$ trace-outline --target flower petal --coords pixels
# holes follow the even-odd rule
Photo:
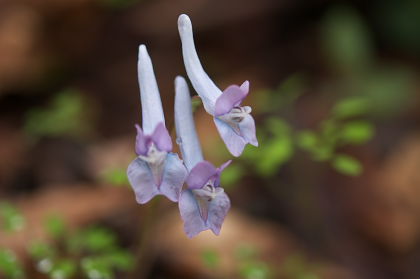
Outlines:
[[[203,187],[210,179],[213,176],[217,173],[217,169],[210,163],[206,161],[202,161],[195,165],[190,172],[187,178],[187,183],[189,187],[189,189],[198,189]]]
[[[194,88],[202,99],[204,107],[208,113],[213,114],[214,112],[214,108],[217,98],[222,94],[221,90],[217,87],[204,70],[197,54],[194,43],[191,20],[187,15],[183,14],[178,17],[178,27],[182,45],[182,49],[185,67],[189,78]]]
[[[130,183],[135,193],[136,197],[136,201],[141,204],[147,203],[149,201],[156,195],[160,193],[157,187],[154,182],[153,176],[149,167],[148,164],[139,158],[134,159],[128,167],[127,171],[127,175]]]
[[[148,135],[152,134],[155,128],[159,123],[164,122],[164,116],[159,92],[158,87],[155,76],[151,59],[148,53],[145,45],[139,45],[138,68],[138,78],[140,89],[141,100],[142,110],[142,126],[144,134]]]
[[[230,201],[226,193],[222,193],[218,194],[209,204],[207,224],[209,227],[214,233],[214,234],[219,235],[221,228],[221,227],[229,209],[230,209]]]
[[[228,113],[236,106],[238,106],[247,95],[249,91],[246,91],[242,90],[242,88],[236,85],[231,85],[226,89],[224,90],[222,95],[218,98],[215,105],[215,109],[214,116],[219,116]]]
[[[249,81],[247,80],[245,81],[244,81],[240,87],[242,91],[244,91],[246,94],[247,95],[249,91]]]
[[[177,202],[183,185],[187,175],[187,171],[185,167],[180,159],[176,153],[172,153],[167,154],[164,170],[162,182],[159,188],[161,194],[165,195],[169,199],[172,201]]]
[[[137,132],[135,147],[136,153],[138,155],[146,155],[148,150],[148,141],[147,136],[143,134],[142,130],[138,124],[135,125]]]
[[[240,156],[247,142],[246,140],[235,132],[232,127],[223,121],[217,118],[214,118],[214,121],[221,137],[222,138],[231,154],[236,157]]]
[[[179,200],[179,207],[181,218],[183,219],[185,232],[190,239],[195,236],[202,231],[207,230],[208,228],[201,216],[199,207],[197,202],[191,190],[186,190],[182,191]]]
[[[239,124],[239,129],[241,133],[241,135],[245,140],[247,142],[255,146],[258,146],[258,141],[256,137],[256,133],[255,122],[253,118],[250,114],[247,114],[244,118]]]
[[[160,151],[164,151],[169,152],[172,150],[172,141],[168,131],[165,126],[163,122],[160,122],[156,127],[151,137],[156,146]]]
[[[177,141],[179,145],[184,163],[189,171],[198,163],[204,160],[203,157],[200,144],[195,127],[191,104],[191,99],[187,84],[184,78],[178,75],[175,80],[175,122],[177,137]]]
[[[214,182],[214,186],[219,187],[220,185],[220,178],[221,174],[226,167],[229,166],[232,161],[233,160],[230,160],[228,161],[223,164],[218,168],[217,167],[217,171],[215,175]]]

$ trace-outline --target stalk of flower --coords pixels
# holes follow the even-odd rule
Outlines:
[[[175,120],[177,136],[177,141],[180,146],[183,160],[188,170],[189,174],[187,178],[187,188],[181,192],[179,200],[179,210],[184,223],[184,230],[188,237],[192,238],[202,231],[210,229],[214,234],[219,235],[222,224],[230,207],[230,201],[220,184],[220,177],[222,170],[229,165],[231,161],[224,163],[221,167],[217,168],[207,161],[204,160],[195,128],[191,105],[191,99],[187,84],[184,78],[178,76],[175,80]]]
[[[228,149],[232,155],[237,156],[241,155],[246,144],[251,144],[258,147],[258,142],[256,137],[255,124],[253,117],[251,115],[251,107],[247,106],[241,106],[241,103],[248,94],[249,90],[249,82],[245,81],[241,86],[236,85],[232,85],[226,88],[223,92],[217,87],[204,70],[199,59],[195,48],[191,20],[187,15],[183,14],[178,17],[178,27],[182,45],[182,49],[185,67],[189,78],[194,88],[203,101],[204,107],[207,112],[214,116],[214,121],[219,132]]]
[[[137,202],[141,204],[148,203],[155,195],[163,195],[172,201],[178,201],[179,195],[185,180],[187,172],[185,167],[177,154],[171,152],[172,148],[172,141],[166,126],[160,96],[150,57],[144,44],[139,46],[138,70],[138,76],[142,109],[142,128],[136,124],[137,134],[135,148],[137,156],[128,166],[127,173],[129,181],[135,193]]]

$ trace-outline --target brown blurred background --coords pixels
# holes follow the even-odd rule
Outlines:
[[[390,1],[268,0],[250,1],[222,0],[0,0],[0,201],[23,215],[25,227],[12,232],[0,229],[0,274],[0,278],[23,278],[6,271],[12,264],[1,254],[4,249],[15,253],[27,278],[314,278],[420,278],[420,134],[419,70],[420,56],[420,2],[415,0]],[[176,205],[160,198],[148,205],[137,205],[125,177],[125,168],[134,157],[135,123],[139,123],[141,114],[136,68],[138,44],[146,44],[154,64],[168,127],[173,127],[174,77],[185,74],[176,19],[183,12],[192,19],[197,49],[205,69],[221,89],[250,80],[251,92],[246,102],[253,107],[261,147],[247,149],[243,157],[234,161],[222,178],[233,204],[219,238],[207,232],[191,240],[184,235]],[[81,263],[91,253],[84,250],[77,255],[64,248],[73,234],[92,226],[106,228],[118,246],[129,254],[130,268],[100,259],[105,267],[87,267]],[[231,159],[209,118],[201,107],[196,111],[196,122],[206,158],[216,164]],[[34,240],[41,240],[57,250],[53,256],[36,256],[28,250]],[[43,220],[54,213],[67,228],[56,233]],[[73,264],[72,272],[53,263],[69,258]],[[41,260],[49,258],[54,267],[42,268]],[[1,214],[6,221],[11,211],[6,211]],[[109,277],[100,268],[112,270]]]

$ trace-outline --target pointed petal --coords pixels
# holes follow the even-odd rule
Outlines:
[[[256,133],[255,122],[253,118],[250,114],[247,114],[244,118],[239,124],[239,129],[243,138],[245,139],[245,141],[255,146],[258,146],[258,141],[256,137]]]
[[[249,91],[249,81],[247,80],[245,81],[244,81],[240,87],[242,91],[243,90],[247,95]]]
[[[141,100],[142,108],[142,124],[143,132],[148,135],[152,134],[154,129],[159,123],[164,122],[164,116],[159,92],[158,87],[153,69],[152,62],[145,45],[139,45],[138,70],[138,78],[140,89]]]
[[[233,156],[237,157],[241,155],[245,146],[247,142],[244,139],[244,138],[239,135],[226,123],[219,119],[215,118],[214,117],[214,121],[221,137],[225,143],[227,148]]]
[[[248,92],[243,90],[239,86],[235,85],[232,85],[225,89],[223,93],[217,100],[215,105],[215,109],[214,116],[219,116],[225,114],[229,112],[236,106],[238,106],[247,95]]]
[[[156,127],[151,137],[156,146],[160,151],[164,151],[169,152],[172,150],[172,141],[168,131],[165,126],[163,122],[160,122]]]
[[[213,114],[216,100],[222,94],[221,90],[217,87],[204,70],[197,54],[194,43],[191,20],[187,15],[183,14],[178,17],[178,27],[181,40],[184,62],[188,76],[194,88],[202,99],[205,108],[208,113]]]
[[[183,185],[187,175],[187,171],[185,167],[180,159],[177,154],[173,153],[169,153],[166,159],[162,182],[159,188],[160,192],[172,201],[177,202]]]
[[[208,212],[208,217],[207,224],[209,227],[214,233],[214,234],[219,235],[221,228],[221,227],[229,209],[230,209],[230,201],[226,193],[225,194],[224,192],[219,194],[210,202]]]
[[[187,183],[189,187],[189,189],[198,189],[203,187],[209,180],[212,176],[214,176],[217,172],[216,168],[210,163],[206,161],[202,161],[194,166],[190,172],[187,178]]]
[[[201,216],[198,204],[191,190],[184,190],[180,196],[179,203],[179,207],[181,218],[183,219],[185,232],[190,239],[195,236],[202,231],[207,230],[208,228],[205,223]]]
[[[141,158],[137,158],[132,161],[128,167],[127,172],[128,179],[135,193],[137,202],[141,204],[147,203],[149,201],[156,195],[159,193],[158,189],[154,182],[152,173],[147,163],[140,159]]]
[[[148,144],[147,136],[144,135],[140,126],[136,124],[135,126],[137,131],[136,141],[135,146],[136,154],[139,155],[145,155],[147,154]]]
[[[229,166],[232,161],[233,160],[230,160],[228,161],[223,164],[218,168],[217,167],[217,172],[215,176],[214,185],[214,186],[219,187],[220,185],[220,178],[221,174],[226,167]]]
[[[190,170],[198,163],[204,160],[203,157],[200,144],[195,127],[191,104],[191,99],[187,84],[184,78],[179,75],[175,80],[175,121],[177,137],[177,141],[180,147],[183,160],[188,170]]]

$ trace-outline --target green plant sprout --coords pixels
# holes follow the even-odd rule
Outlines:
[[[114,278],[116,271],[127,271],[131,269],[133,265],[133,258],[132,254],[124,249],[119,247],[116,235],[111,231],[105,228],[99,227],[91,227],[71,233],[67,232],[65,222],[57,216],[52,216],[46,220],[46,230],[55,242],[52,245],[44,242],[33,242],[29,249],[29,253],[36,262],[38,271],[47,275],[52,279],[59,278],[75,278],[78,274],[90,279],[109,279]]]
[[[55,214],[47,217],[44,222],[44,228],[48,235],[49,241],[33,241],[27,248],[28,255],[35,262],[36,270],[52,279],[66,279],[77,278],[100,279],[108,279],[115,278],[116,272],[122,272],[131,270],[134,264],[134,257],[129,251],[119,246],[116,234],[107,228],[96,226],[73,231],[69,231],[65,222],[59,215]],[[12,250],[3,248],[0,248],[0,277],[4,276],[11,279],[22,279],[27,278],[24,268]],[[19,210],[9,203],[2,202],[0,205],[1,229],[7,232],[14,232],[22,229],[25,222],[24,216],[20,214]]]

